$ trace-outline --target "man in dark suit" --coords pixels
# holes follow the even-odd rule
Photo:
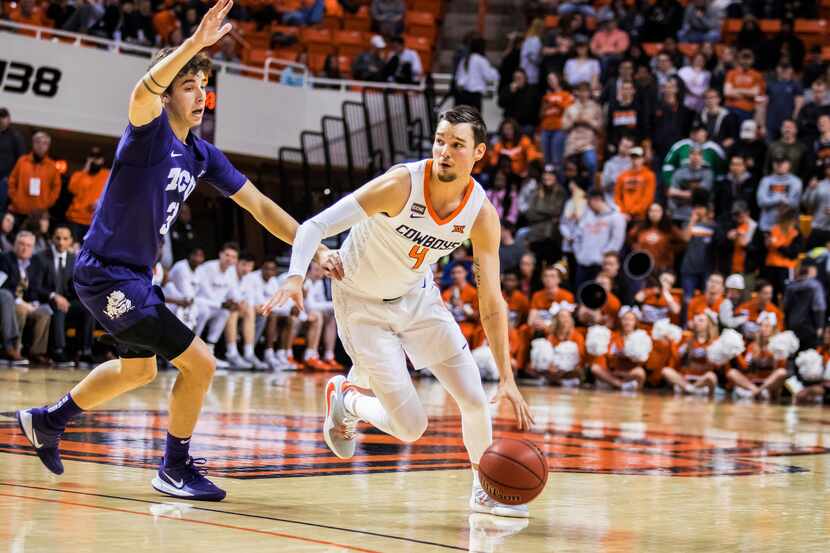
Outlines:
[[[71,320],[76,324],[77,335],[81,349],[81,362],[92,362],[93,319],[78,299],[73,282],[73,274],[76,254],[72,251],[74,240],[70,227],[61,224],[53,228],[52,241],[49,247],[35,256],[36,288],[38,296],[50,305],[53,313],[51,323],[52,349],[52,361],[57,366],[69,366],[73,364],[66,352],[66,323]]]
[[[35,237],[30,231],[20,231],[16,237],[13,251],[0,254],[0,269],[3,289],[10,293],[14,300],[13,306],[16,319],[16,328],[3,338],[7,340],[13,335],[17,335],[17,351],[20,351],[22,338],[26,324],[30,322],[33,326],[32,341],[29,353],[32,362],[38,364],[49,364],[47,353],[50,320],[52,315],[52,310],[48,304],[48,295],[44,296],[35,283],[39,282],[39,267],[33,256]],[[3,302],[4,319],[10,306]]]

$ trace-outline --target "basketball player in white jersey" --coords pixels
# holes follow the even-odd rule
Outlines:
[[[294,240],[289,276],[264,308],[265,313],[290,299],[302,308],[304,279],[313,256],[322,239],[352,229],[340,252],[339,280],[332,281],[334,309],[340,337],[354,364],[348,380],[340,374],[329,381],[325,389],[326,419],[324,425],[324,440],[339,458],[350,458],[354,455],[356,422],[363,420],[407,443],[417,440],[427,428],[427,417],[408,373],[405,354],[417,368],[428,367],[460,406],[464,442],[473,466],[473,491],[469,506],[475,511],[504,516],[528,517],[527,505],[507,506],[492,500],[480,487],[476,464],[493,439],[488,404],[478,369],[458,325],[444,304],[429,267],[471,238],[474,252],[473,268],[477,282],[481,321],[499,368],[500,382],[494,403],[504,398],[512,403],[520,430],[529,429],[534,419],[515,382],[509,358],[507,309],[500,290],[499,256],[500,220],[481,186],[471,178],[472,166],[486,154],[486,127],[477,110],[462,105],[441,114],[433,146],[433,159],[396,166],[301,225]]]

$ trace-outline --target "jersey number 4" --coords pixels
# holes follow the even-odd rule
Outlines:
[[[421,246],[417,245],[413,245],[409,253],[409,257],[415,260],[415,262],[412,268],[413,270],[417,270],[423,263],[429,250],[429,248]]]

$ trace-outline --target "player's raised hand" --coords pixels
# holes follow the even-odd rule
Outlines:
[[[532,416],[529,406],[518,389],[514,379],[500,382],[497,392],[491,401],[492,403],[497,404],[503,399],[507,399],[511,404],[516,415],[518,430],[523,431],[529,430],[535,421]]]
[[[232,28],[232,23],[222,23],[233,5],[233,0],[217,0],[216,4],[211,7],[205,15],[199,25],[192,38],[203,48],[213,45],[229,32]]]
[[[341,281],[344,276],[344,271],[342,261],[337,250],[326,250],[320,252],[318,255],[318,263],[323,270],[325,276]]]
[[[304,310],[303,301],[303,278],[299,276],[290,276],[285,281],[269,300],[260,308],[260,313],[265,316],[269,315],[272,310],[281,306],[289,300],[293,300],[294,304],[301,310]]]

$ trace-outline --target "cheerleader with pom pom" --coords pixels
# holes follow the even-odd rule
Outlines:
[[[799,379],[805,387],[794,395],[794,403],[821,403],[830,404],[830,324],[824,328],[822,335],[822,342],[816,350],[816,354],[820,357],[819,366],[811,371],[804,366],[800,366],[798,356],[796,360]]]
[[[711,311],[707,311],[693,316],[691,323],[692,336],[681,342],[677,350],[674,366],[665,367],[662,372],[663,378],[669,383],[673,385],[676,393],[685,393],[697,395],[711,395],[717,387],[718,383],[717,373],[719,366],[711,362],[707,354],[707,350],[718,338],[718,329],[716,317]]]
[[[576,329],[572,313],[574,307],[567,303],[556,314],[552,331],[548,338],[553,348],[553,356],[546,376],[548,383],[565,387],[578,387],[584,379],[584,368],[586,356],[585,339]]]
[[[769,311],[761,313],[756,321],[758,332],[756,338],[737,359],[739,369],[731,368],[726,374],[728,380],[734,384],[736,397],[766,400],[777,398],[787,377],[787,358],[798,350],[798,342],[790,332],[776,334],[777,316]]]
[[[637,328],[641,314],[638,308],[625,306],[619,312],[620,331],[612,333],[607,353],[598,355],[588,346],[589,352],[594,354],[590,369],[596,379],[616,389],[627,391],[635,391],[643,388],[646,378],[645,364],[650,354],[652,347],[652,343],[647,333]]]

